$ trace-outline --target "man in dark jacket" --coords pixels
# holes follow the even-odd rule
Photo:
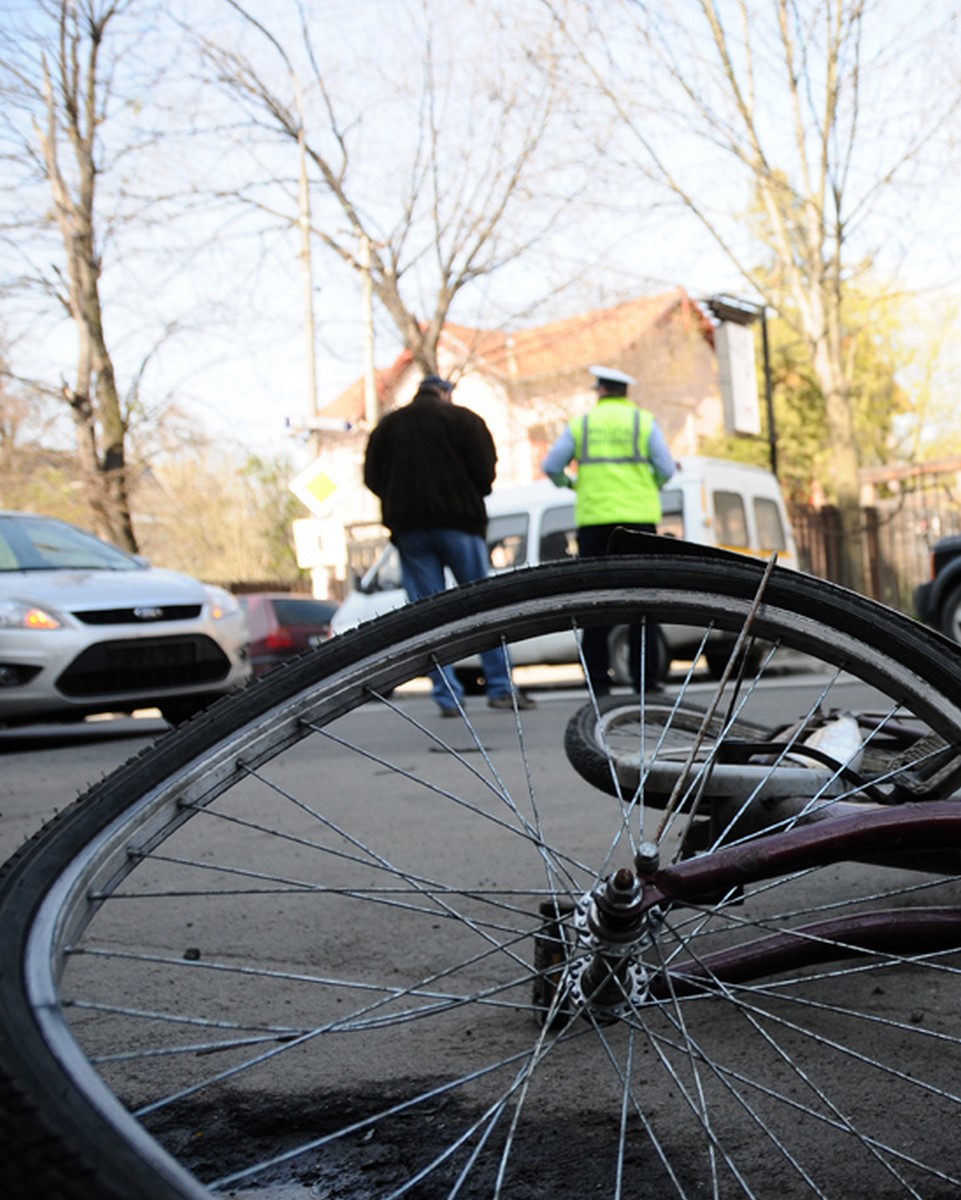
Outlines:
[[[411,601],[444,591],[446,567],[460,584],[487,577],[490,560],[485,539],[487,520],[484,497],[490,493],[496,470],[497,453],[486,423],[474,412],[452,402],[453,384],[432,374],[424,379],[410,404],[386,414],[371,434],[366,448],[364,483],[381,500],[382,518],[400,555],[404,587]],[[531,708],[534,702],[512,687],[509,662],[501,649],[482,654],[489,706],[496,709]],[[434,698],[444,716],[456,716],[463,701],[463,688],[450,667],[432,672]]]

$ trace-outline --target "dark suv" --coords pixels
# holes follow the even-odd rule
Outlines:
[[[915,606],[918,617],[924,622],[938,629],[956,641],[961,642],[961,534],[943,538],[936,542],[931,553],[932,579],[915,590]]]

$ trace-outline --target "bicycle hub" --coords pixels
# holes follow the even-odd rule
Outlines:
[[[650,942],[650,920],[643,904],[643,888],[641,880],[629,868],[621,868],[608,880],[602,882],[584,902],[574,918],[580,940],[591,951],[571,967],[571,998],[576,1007],[589,1009],[596,1019],[606,1023],[617,1019],[646,998],[647,972],[639,960],[639,951]]]

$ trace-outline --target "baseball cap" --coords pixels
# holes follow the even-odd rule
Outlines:
[[[444,379],[436,375],[432,374],[425,377],[422,381],[421,386],[436,388],[443,391],[450,392],[454,390],[455,385],[449,380]]]

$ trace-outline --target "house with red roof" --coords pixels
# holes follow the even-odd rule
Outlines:
[[[633,399],[654,412],[676,457],[700,452],[704,439],[723,432],[723,416],[712,322],[681,288],[665,294],[644,297],[551,323],[510,332],[446,324],[439,343],[438,372],[456,382],[455,402],[473,409],[487,422],[498,450],[497,486],[526,483],[540,477],[539,462],[570,418],[589,410],[596,399],[588,366],[599,363],[626,372],[639,381],[629,390]],[[355,479],[356,487],[343,487],[340,508],[346,525],[355,527],[378,522],[378,503],[361,485],[361,469],[369,424],[363,379],[359,379],[318,414],[329,422],[343,421],[352,425],[349,431],[324,435],[318,450],[334,475]],[[407,351],[375,376],[377,415],[409,402],[423,374]]]

